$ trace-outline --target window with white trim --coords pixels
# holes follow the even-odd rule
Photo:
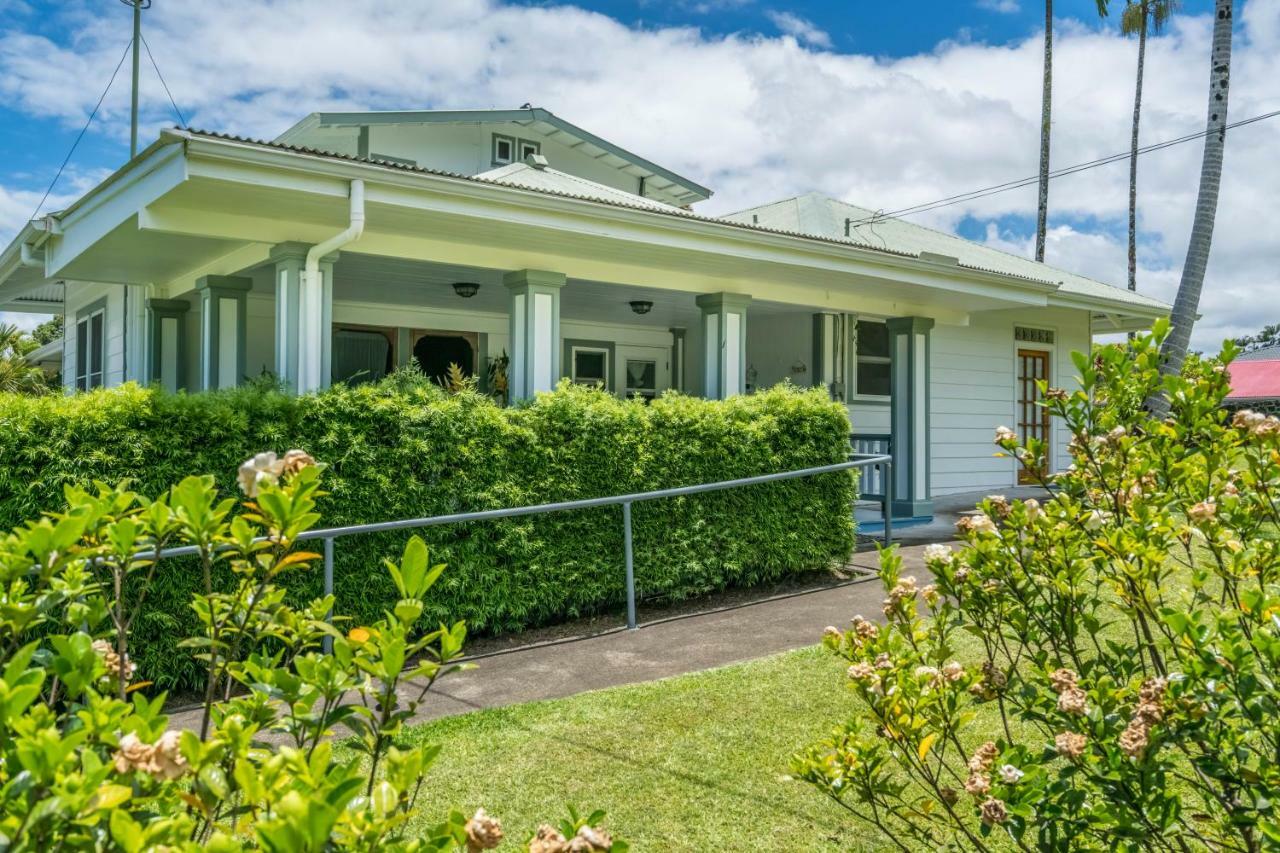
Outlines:
[[[519,139],[518,144],[519,162],[526,162],[530,156],[541,154],[540,143],[536,141],[524,139]]]
[[[75,386],[77,390],[84,391],[100,387],[104,384],[105,346],[105,306],[96,308],[80,316],[76,323]]]
[[[854,392],[856,396],[889,398],[890,394],[891,380],[890,374],[891,364],[888,329],[884,322],[859,320],[856,325],[856,365],[854,380]]]
[[[496,166],[509,164],[515,161],[517,140],[513,137],[495,133],[492,137],[492,164]]]
[[[605,348],[575,346],[571,347],[571,378],[574,383],[589,385],[597,385],[607,387],[610,366],[609,361],[610,351]]]

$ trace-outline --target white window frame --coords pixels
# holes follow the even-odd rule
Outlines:
[[[517,161],[516,156],[518,149],[519,140],[515,137],[503,134],[494,133],[492,136],[492,165],[497,166],[508,165]],[[510,157],[505,159],[500,158],[498,149],[500,141],[510,144]]]
[[[106,339],[107,329],[106,300],[102,299],[77,313],[75,328],[75,355],[73,383],[77,391],[86,391],[104,386],[107,366]],[[93,327],[93,319],[101,317],[97,341],[92,341]],[[91,356],[96,349],[99,362],[98,371],[93,370]],[[83,326],[84,332],[83,339],[80,332]]]
[[[858,326],[862,323],[873,323],[888,327],[886,321],[867,318],[854,317],[852,325],[852,339],[850,348],[853,358],[853,363],[849,381],[852,392],[850,396],[851,400],[886,403],[890,401],[891,395],[861,393],[858,388],[858,367],[860,363],[891,364],[891,349],[886,351],[886,355],[882,356],[861,355],[858,351]],[[888,340],[886,327],[886,341]]]
[[[656,398],[658,385],[658,358],[624,358],[623,362],[624,396],[629,400],[635,393],[650,398]],[[653,369],[653,384],[647,387],[635,386],[631,385],[631,377],[628,365],[633,362],[642,363],[652,365]]]
[[[522,138],[518,138],[517,141],[516,151],[517,155],[516,162],[525,162],[530,155],[537,155],[541,153],[541,145],[539,141]],[[532,148],[532,151],[525,151],[526,147]]]
[[[598,385],[606,389],[610,387],[609,378],[612,367],[610,363],[610,350],[604,347],[575,345],[570,346],[570,378],[575,384]],[[603,356],[604,362],[603,376],[596,378],[580,379],[578,375],[576,358],[579,352],[586,353],[599,354]]]

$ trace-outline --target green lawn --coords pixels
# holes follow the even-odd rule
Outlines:
[[[848,815],[806,784],[784,780],[791,753],[824,735],[853,712],[856,700],[846,688],[841,661],[814,647],[715,670],[556,700],[477,712],[430,723],[413,730],[411,737],[444,744],[420,812],[432,821],[452,805],[470,811],[482,806],[502,819],[509,840],[522,846],[542,819],[561,817],[565,803],[608,811],[607,827],[629,839],[636,850],[743,850],[800,851],[881,849]]]

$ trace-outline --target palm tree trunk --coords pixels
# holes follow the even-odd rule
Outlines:
[[[1050,159],[1052,80],[1052,0],[1046,0],[1045,6],[1046,10],[1044,44],[1044,54],[1039,179],[1035,258],[1039,262],[1044,261],[1047,225],[1048,190]]]
[[[1198,307],[1211,246],[1221,179],[1227,120],[1233,13],[1233,0],[1215,0],[1215,8],[1209,89],[1207,126],[1197,200],[1187,254],[1171,316],[1171,329],[1161,347],[1161,371],[1163,375],[1178,374],[1182,369]],[[1156,394],[1147,401],[1148,409],[1161,419],[1168,411],[1168,401],[1163,394]]]
[[[1128,236],[1128,289],[1136,292],[1137,178],[1140,121],[1149,12],[1147,0],[1141,0],[1141,19],[1139,33],[1136,82],[1132,124],[1129,187]]]

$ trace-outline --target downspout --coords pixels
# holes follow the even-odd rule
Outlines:
[[[299,335],[298,393],[305,393],[318,390],[328,383],[322,375],[324,336],[329,335],[331,330],[323,328],[323,285],[319,265],[322,258],[360,238],[365,226],[364,181],[351,180],[349,196],[349,224],[344,230],[322,242],[314,245],[307,252],[300,284],[299,305],[299,326],[303,333]]]

